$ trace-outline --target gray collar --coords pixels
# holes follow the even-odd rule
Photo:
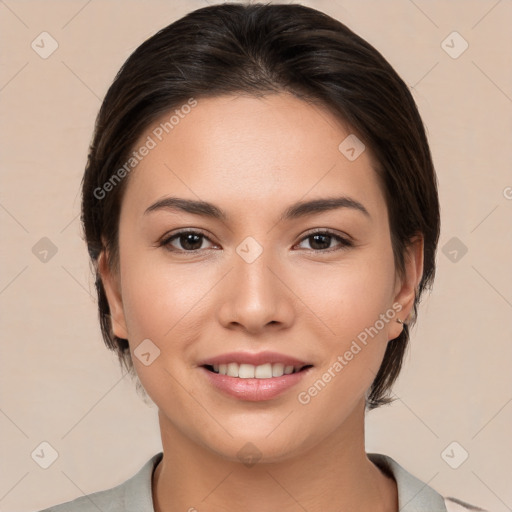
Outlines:
[[[386,455],[375,453],[367,453],[368,458],[388,475],[393,477],[397,483],[399,512],[446,512],[446,508],[444,498],[432,488],[414,476],[406,470],[392,458]]]
[[[430,487],[407,471],[392,458],[383,454],[373,453],[367,453],[368,458],[388,475],[393,477],[397,483],[399,507],[399,512],[447,512],[443,497]],[[123,487],[124,509],[128,512],[154,512],[152,497],[152,476],[154,470],[163,457],[163,452],[159,452],[150,458],[136,474],[119,486]]]

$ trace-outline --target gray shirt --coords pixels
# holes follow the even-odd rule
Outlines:
[[[39,511],[40,512],[154,512],[152,496],[152,473],[163,456],[163,452],[159,452],[150,458],[135,475],[124,482],[112,488],[82,496],[70,501]],[[444,498],[429,486],[408,472],[393,459],[386,455],[375,453],[367,453],[368,458],[386,473],[394,478],[397,484],[398,494],[398,504],[400,512],[443,512],[475,510],[483,510],[453,498]]]

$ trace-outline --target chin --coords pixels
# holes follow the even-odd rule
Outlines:
[[[212,452],[223,459],[242,464],[248,467],[252,467],[257,463],[275,463],[289,460],[305,452],[321,440],[316,437],[297,433],[296,428],[287,430],[282,424],[273,431],[266,423],[264,428],[258,428],[257,424],[251,429],[244,429],[238,430],[227,427],[232,437],[227,435],[219,437],[215,436],[208,439],[202,439],[201,443]],[[279,425],[279,421],[274,424]]]
[[[267,439],[251,439],[247,437],[243,438],[236,438],[229,443],[229,447],[217,444],[210,445],[210,449],[216,454],[226,460],[237,463],[241,463],[248,468],[252,467],[256,464],[281,462],[292,458],[298,454],[299,446],[295,445],[291,446],[285,446],[277,439],[271,442]]]

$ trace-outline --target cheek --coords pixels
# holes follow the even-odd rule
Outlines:
[[[314,310],[329,328],[330,334],[328,338],[340,350],[344,345],[366,329],[374,325],[382,313],[386,312],[393,304],[395,278],[395,271],[392,251],[384,246],[383,250],[372,250],[349,258],[336,268],[322,267],[315,274],[314,281],[318,284],[310,293],[309,303],[314,304]],[[386,326],[381,326],[382,337],[386,337],[388,322]]]
[[[198,272],[175,265],[171,273],[168,265],[163,265],[151,260],[147,253],[127,261],[122,276],[123,304],[133,362],[142,385],[156,404],[163,405],[170,410],[184,410],[191,407],[190,398],[179,383],[183,382],[192,361],[188,351],[200,337],[202,323],[197,320],[201,310],[201,299],[208,291],[208,283],[198,279]],[[150,353],[145,358],[138,356]]]
[[[219,279],[219,275],[213,275],[213,269],[192,264],[169,264],[168,260],[160,254],[135,249],[133,252],[125,251],[130,257],[122,271],[122,289],[124,310],[129,339],[129,344],[135,368],[142,384],[155,403],[160,404],[168,403],[175,410],[183,410],[187,402],[187,397],[179,383],[183,383],[190,378],[189,368],[196,366],[195,347],[207,334],[209,329],[208,320],[212,316],[211,305],[212,286]],[[144,359],[137,356],[141,353],[150,353],[150,364],[146,366]],[[194,386],[195,382],[187,382],[187,387]]]
[[[395,271],[392,250],[369,252],[356,263],[356,259],[336,272],[329,271],[325,276],[316,275],[324,285],[315,295],[315,310],[329,328],[329,335],[319,339],[321,350],[325,355],[322,359],[322,374],[319,381],[309,396],[318,396],[317,407],[328,406],[329,400],[339,404],[362,397],[376,376],[386,349],[388,340],[388,331],[396,320],[397,313],[393,306]]]
[[[136,249],[131,251],[127,246],[125,266],[122,270],[122,290],[124,310],[128,331],[134,343],[138,340],[149,338],[162,341],[173,336],[175,331],[180,331],[194,313],[195,309],[206,292],[208,283],[202,278],[198,279],[199,272],[194,265],[175,265],[171,267],[165,259],[155,253],[148,253],[147,249]],[[157,252],[163,249],[150,249]]]

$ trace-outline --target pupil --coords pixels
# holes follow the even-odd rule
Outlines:
[[[312,236],[315,242],[312,245],[313,249],[323,249],[328,248],[330,244],[330,240],[331,236],[329,235],[318,234]],[[322,245],[322,247],[314,247],[315,243],[319,238],[328,239],[327,243],[324,240],[324,243],[320,242],[320,245]]]
[[[200,235],[192,234],[188,234],[186,235],[182,235],[182,239],[185,239],[185,243],[181,245],[186,249],[193,250],[197,249],[201,247],[201,237]],[[191,247],[191,245],[193,246],[194,245],[194,241],[192,239],[196,238],[195,243],[197,244],[198,240],[199,242],[199,246],[197,247]]]

